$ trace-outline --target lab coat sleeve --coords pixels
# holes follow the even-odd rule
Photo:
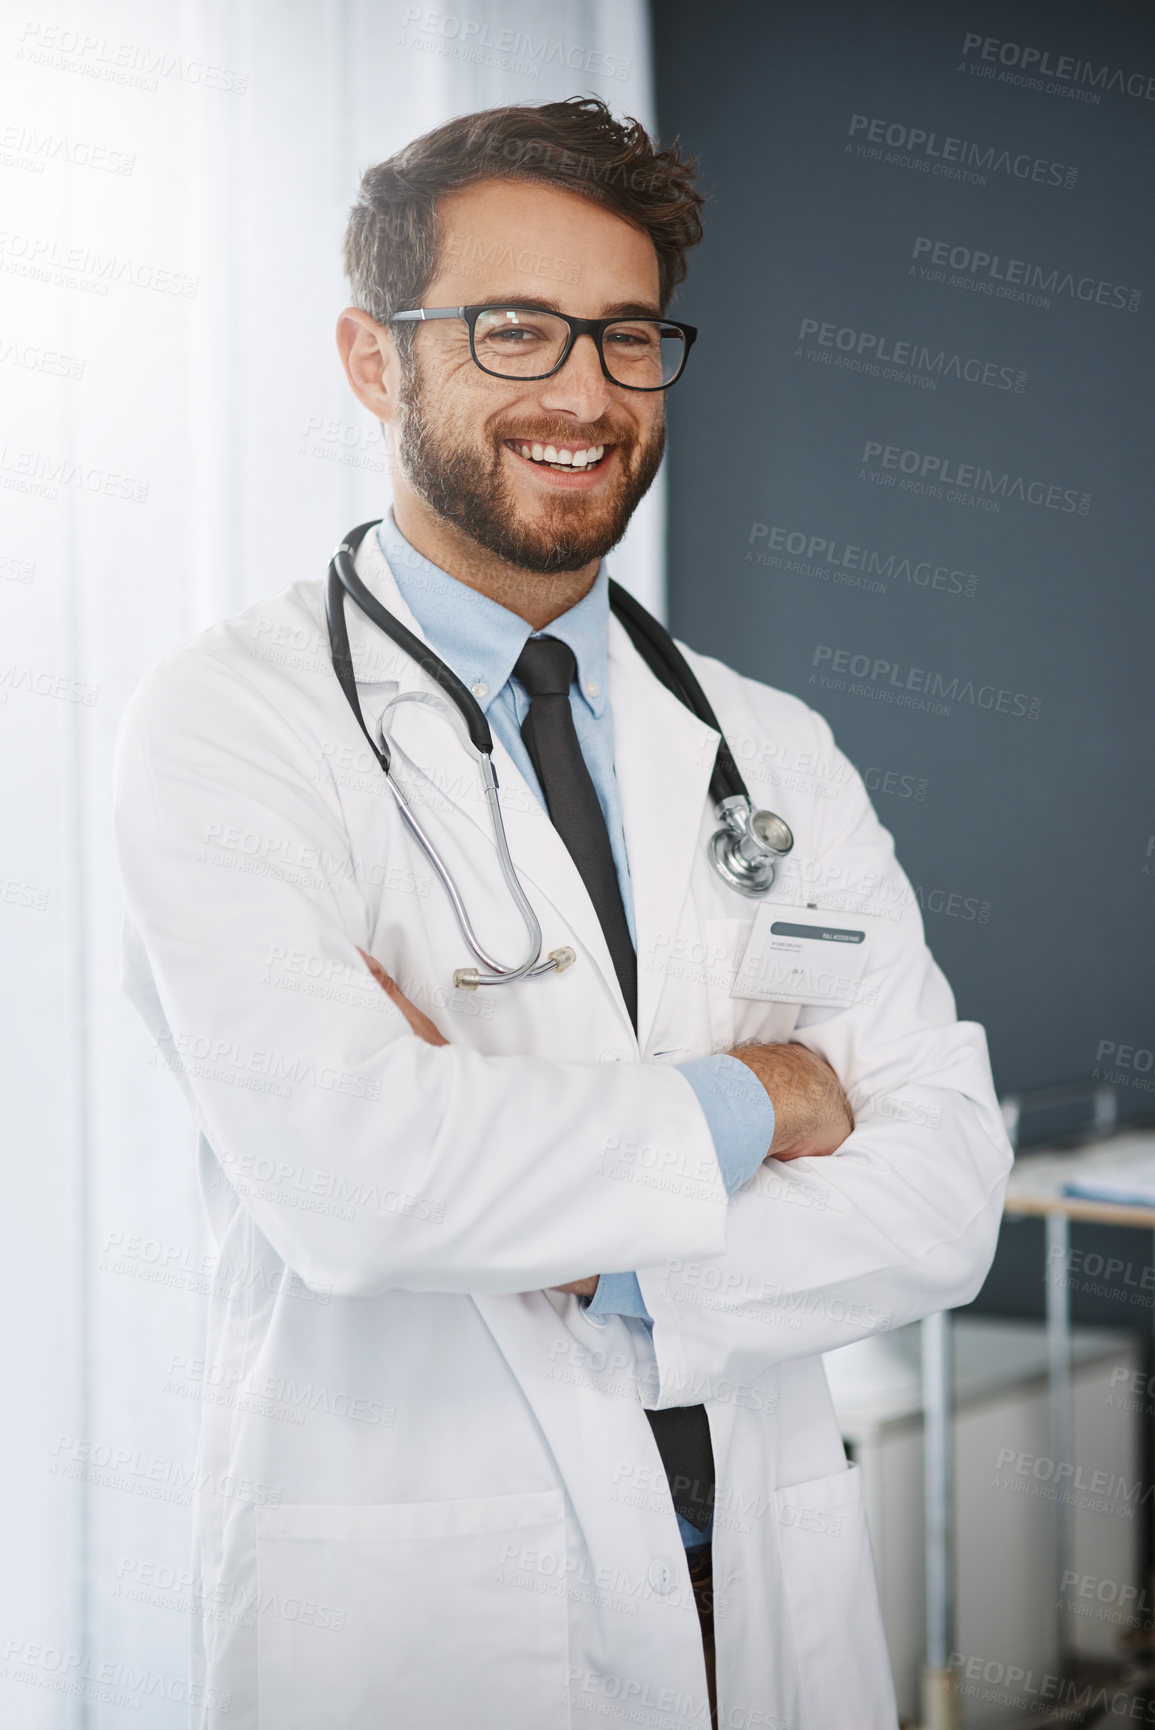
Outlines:
[[[792,1037],[828,1060],[844,1085],[856,1118],[853,1132],[833,1156],[766,1163],[731,1200],[726,1246],[718,1256],[666,1258],[637,1272],[650,1315],[660,1384],[659,1406],[692,1403],[685,1389],[714,1388],[723,1399],[785,1360],[813,1355],[973,1299],[993,1258],[1011,1153],[992,1082],[984,1033],[979,1024],[957,1020],[952,992],[925,943],[919,904],[857,774],[835,747],[826,723],[815,715],[819,757],[842,764],[838,801],[814,801],[815,808],[835,806],[814,881],[868,887],[863,899],[898,916],[881,917],[857,1001],[843,1009],[803,1011]]]
[[[747,1065],[726,1054],[714,1054],[675,1066],[689,1079],[708,1121],[726,1191],[731,1195],[749,1180],[762,1162],[774,1134],[774,1109],[765,1090]],[[590,1316],[601,1317],[615,1312],[651,1322],[634,1272],[601,1274],[595,1293],[586,1306]]]
[[[457,1043],[435,1048],[416,1036],[382,993],[287,991],[270,958],[299,952],[320,979],[363,980],[370,919],[337,794],[316,746],[246,672],[200,639],[163,661],[133,695],[121,725],[116,762],[115,829],[127,910],[125,987],[156,1037],[228,1182],[274,1249],[306,1284],[347,1296],[392,1289],[520,1293],[568,1282],[602,1268],[715,1254],[726,1240],[726,1197],[707,1122],[689,1082],[669,1066],[564,1062],[530,1055],[488,1056]],[[656,1192],[617,1181],[604,1149],[626,1136],[677,1149],[670,1168],[694,1175]]]

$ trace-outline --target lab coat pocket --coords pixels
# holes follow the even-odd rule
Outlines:
[[[703,967],[708,1002],[711,1040],[714,1051],[725,1051],[736,1042],[736,1022],[739,1006],[731,994],[737,969],[752,929],[753,918],[706,918],[701,920]]]
[[[836,1724],[848,1730],[895,1730],[897,1715],[858,1466],[851,1465],[833,1474],[778,1490],[773,1498],[782,1571],[783,1595],[797,1659],[799,1683],[805,1709],[805,1730],[829,1730]]]
[[[801,1007],[792,1003],[772,1003],[733,995],[734,982],[754,926],[754,917],[743,918],[708,918],[701,921],[702,941],[706,957],[704,967],[708,999],[712,1048],[717,1052],[725,1051],[741,1041],[752,1039],[768,1042],[785,1042],[791,1038]]]
[[[568,1655],[564,1496],[561,1489],[455,1500],[367,1505],[284,1505],[257,1509],[260,1726],[281,1730],[365,1730],[369,1726],[469,1726],[471,1730],[558,1730],[568,1722],[564,1707]]]

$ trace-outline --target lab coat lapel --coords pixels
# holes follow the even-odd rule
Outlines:
[[[568,941],[570,933],[584,949],[616,1003],[628,1034],[632,1029],[600,922],[578,869],[542,805],[495,734],[493,760],[502,797],[502,812],[511,855],[520,876],[538,892],[529,895],[542,924],[543,955]],[[391,740],[405,748],[420,773],[433,783],[436,804],[454,806],[452,821],[466,820],[474,826],[485,849],[485,881],[501,884],[500,867],[476,759],[454,722],[431,717],[417,704],[403,703],[392,709],[386,727]],[[400,694],[439,695],[439,686],[350,601],[345,604],[353,664],[366,723],[375,737],[377,720],[389,699]],[[364,539],[355,560],[358,574],[379,601],[424,642],[424,633],[403,598],[373,532]],[[466,903],[477,901],[478,889],[463,885]]]
[[[609,647],[609,692],[613,709],[615,763],[633,891],[638,961],[638,1038],[644,1055],[666,977],[660,967],[677,934],[700,833],[719,736],[666,689],[643,662],[618,619],[611,617]]]

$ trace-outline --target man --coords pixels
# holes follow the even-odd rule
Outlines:
[[[666,401],[693,339],[666,317],[700,227],[690,166],[590,99],[467,115],[367,172],[345,245],[354,298],[337,331],[352,390],[387,429],[395,462],[393,512],[359,543],[355,570],[372,595],[451,667],[486,712],[513,864],[563,970],[469,991],[451,983],[470,955],[443,886],[397,805],[329,663],[322,582],[310,575],[169,655],[133,696],[119,745],[117,829],[126,889],[126,988],[170,1056],[200,1128],[201,1179],[219,1252],[205,1373],[230,1395],[205,1406],[198,1514],[200,1723],[284,1730],[560,1730],[608,1716],[665,1728],[879,1730],[896,1722],[857,1474],[843,1452],[819,1354],[974,1296],[991,1259],[1009,1156],[979,1027],[957,1022],[949,988],[925,948],[917,906],[858,777],[804,704],[685,651],[740,759],[810,764],[773,794],[798,844],[766,896],[744,897],[710,866],[716,732],[663,688],[610,610],[604,561],[659,468]],[[350,604],[347,625],[360,705],[490,953],[508,967],[525,955],[525,929],[500,868],[474,763],[433,678]],[[840,911],[862,954],[839,960],[837,1001],[770,990],[750,959],[759,906]]]

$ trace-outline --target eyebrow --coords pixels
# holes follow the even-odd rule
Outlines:
[[[489,306],[504,306],[559,313],[563,310],[557,300],[512,294],[505,296],[490,296],[483,304]],[[660,319],[664,317],[659,307],[649,302],[638,300],[616,302],[605,307],[599,316],[604,318],[627,317],[643,317]]]

